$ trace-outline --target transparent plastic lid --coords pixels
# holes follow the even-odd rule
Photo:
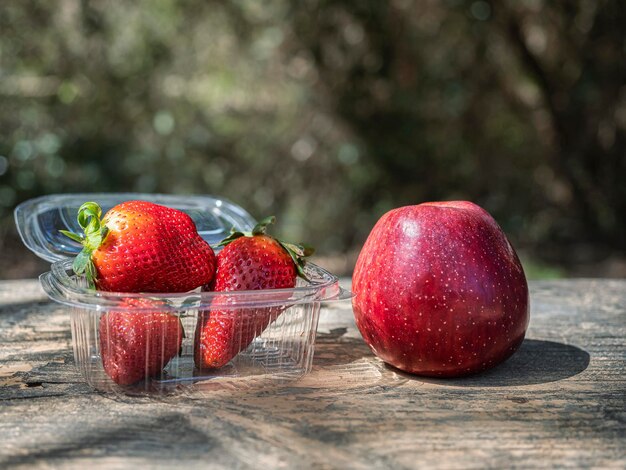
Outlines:
[[[91,201],[97,202],[105,212],[119,203],[130,200],[145,200],[180,210],[188,214],[193,220],[201,237],[213,246],[228,235],[232,227],[248,231],[252,229],[256,223],[255,219],[242,208],[225,199],[214,196],[186,196],[132,193],[81,193],[44,196],[26,201],[17,206],[14,213],[18,231],[25,245],[39,257],[51,262],[74,257],[82,247],[59,232],[65,229],[77,233],[81,233],[76,217],[79,208],[84,202]]]

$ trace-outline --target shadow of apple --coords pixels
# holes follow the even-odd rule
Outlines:
[[[421,377],[408,374],[387,365],[388,368],[407,378],[433,384],[472,387],[496,387],[529,385],[553,382],[572,377],[582,372],[588,367],[590,360],[590,355],[582,349],[575,346],[551,341],[542,340],[526,339],[516,353],[506,361],[493,369],[474,375],[460,378],[440,379]]]

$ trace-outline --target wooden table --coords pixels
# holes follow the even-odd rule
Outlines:
[[[282,389],[248,392],[219,392],[203,397],[185,396],[163,399],[109,396],[91,391],[74,368],[68,315],[64,308],[47,301],[34,280],[0,282],[0,468],[32,467],[112,468],[136,466],[198,468],[428,468],[583,467],[626,468],[626,280],[574,280],[531,283],[532,317],[527,341],[509,361],[490,372],[461,380],[427,380],[395,373],[370,354],[354,325],[349,302],[329,305],[323,312],[318,334],[313,373],[300,381]]]

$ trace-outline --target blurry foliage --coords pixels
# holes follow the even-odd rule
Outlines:
[[[451,0],[338,1],[304,0],[299,2],[122,0],[116,2],[4,0],[0,5],[0,245],[14,239],[11,212],[16,203],[40,194],[87,191],[124,191],[220,194],[240,204],[258,218],[276,213],[282,236],[310,242],[327,254],[357,250],[379,215],[393,207],[439,199],[471,199],[491,212],[518,246],[554,263],[567,263],[588,252],[624,251],[626,202],[626,72],[623,1],[566,1],[532,0],[495,2]]]

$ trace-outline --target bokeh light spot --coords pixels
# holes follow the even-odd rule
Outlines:
[[[52,133],[45,133],[37,142],[37,148],[42,152],[48,154],[53,154],[57,152],[61,146],[61,142],[58,136]]]
[[[314,153],[317,147],[317,143],[314,139],[305,137],[297,140],[293,145],[291,149],[291,153],[293,158],[298,161],[303,162],[309,159]]]
[[[171,134],[174,129],[175,121],[173,117],[169,112],[165,111],[159,111],[154,117],[153,121],[153,125],[157,133],[163,135],[167,135]]]
[[[489,19],[491,15],[491,7],[487,2],[483,1],[476,1],[471,4],[470,11],[473,17],[481,21],[485,21]]]
[[[15,157],[20,161],[25,161],[29,159],[33,156],[34,150],[33,146],[31,142],[26,140],[19,140],[15,145],[12,152]]]
[[[71,82],[62,82],[57,91],[57,95],[59,99],[62,103],[67,105],[72,103],[75,100],[79,93],[79,91],[75,84]]]
[[[339,148],[338,155],[338,160],[343,164],[348,166],[357,163],[359,159],[359,150],[355,145],[351,144],[344,144]]]

